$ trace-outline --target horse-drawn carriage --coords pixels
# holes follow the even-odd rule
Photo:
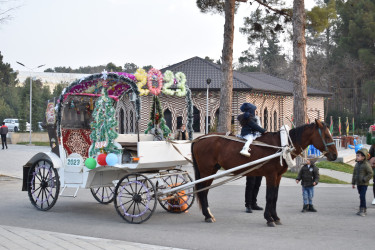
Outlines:
[[[79,189],[90,189],[93,196],[99,203],[106,204],[114,201],[116,210],[122,218],[131,223],[140,223],[149,219],[156,207],[157,201],[167,212],[184,212],[193,204],[194,198],[192,186],[178,192],[178,197],[173,199],[164,199],[167,197],[155,196],[158,191],[169,189],[193,181],[187,172],[180,167],[189,163],[186,159],[190,153],[190,144],[183,144],[173,145],[164,141],[154,141],[155,136],[151,134],[119,134],[116,138],[111,137],[112,127],[105,123],[114,118],[112,100],[118,100],[123,97],[131,101],[135,112],[131,118],[137,126],[140,110],[139,92],[136,78],[130,74],[118,73],[103,73],[90,76],[74,82],[63,91],[56,106],[52,103],[48,104],[46,115],[46,120],[52,151],[44,153],[38,153],[28,161],[24,167],[23,191],[27,191],[31,202],[37,209],[45,211],[51,209],[55,204],[59,196],[64,196],[66,188],[74,188],[76,192],[71,197],[76,197]],[[116,152],[109,161],[100,157],[106,154],[102,151],[111,146]],[[106,131],[95,131],[92,127],[92,123],[100,123],[99,127],[108,126]],[[106,139],[102,141],[95,141],[91,135],[94,131]],[[99,101],[103,109],[99,108]]]
[[[75,188],[74,198],[80,188],[90,189],[92,194],[97,201],[104,204],[114,201],[115,209],[124,220],[131,223],[141,223],[149,219],[154,211],[158,202],[167,211],[181,213],[190,208],[194,201],[194,194],[198,192],[198,196],[206,222],[216,221],[208,207],[207,194],[209,188],[226,183],[228,179],[211,186],[213,180],[228,176],[230,181],[246,175],[266,176],[267,184],[267,203],[264,215],[270,227],[280,222],[276,212],[277,193],[281,177],[296,156],[302,152],[308,145],[312,144],[331,160],[337,159],[337,152],[327,126],[318,121],[312,124],[290,130],[285,129],[276,133],[267,133],[251,145],[251,158],[242,156],[238,153],[245,142],[233,136],[215,134],[202,136],[190,142],[153,141],[168,136],[157,95],[161,90],[160,74],[156,74],[159,83],[156,88],[149,84],[150,92],[154,94],[154,104],[151,112],[151,120],[145,134],[139,134],[138,123],[140,115],[140,102],[139,95],[145,90],[141,88],[145,83],[142,74],[135,75],[104,72],[75,81],[63,91],[55,108],[55,104],[49,104],[46,113],[51,148],[51,152],[39,153],[30,159],[24,166],[23,191],[27,191],[31,202],[37,209],[45,211],[51,209],[55,204],[59,196],[64,196],[65,188]],[[116,125],[112,101],[121,99],[125,96],[132,106],[131,119],[135,133],[117,135],[114,130]],[[191,92],[183,83],[184,75],[177,73],[175,80],[172,72],[164,73],[168,83],[164,93],[174,93],[179,96],[186,95],[186,99],[191,102]],[[188,123],[189,139],[192,140],[192,105],[188,103]],[[192,162],[195,172],[195,182],[181,166]],[[174,82],[178,82],[176,91],[168,89]],[[216,174],[221,167],[226,170]],[[142,83],[137,87],[137,81]],[[151,76],[156,73],[152,70]]]

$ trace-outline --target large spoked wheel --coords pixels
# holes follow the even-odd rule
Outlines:
[[[149,219],[154,211],[156,207],[156,197],[155,187],[153,183],[145,176],[141,174],[129,174],[122,178],[118,183],[115,189],[115,197],[114,202],[115,208],[119,215],[125,220],[130,223],[137,224],[143,223]]]
[[[101,187],[97,188],[90,188],[92,194],[97,201],[102,204],[107,204],[111,203],[114,199],[114,195],[115,187]]]
[[[52,208],[55,204],[58,198],[60,188],[60,184],[58,172],[53,166],[52,162],[48,160],[39,160],[31,167],[29,172],[28,193],[29,198],[32,204],[39,210],[46,211]]]
[[[194,189],[194,186],[190,186],[173,194],[168,194],[162,197],[158,197],[158,200],[161,206],[167,211],[173,213],[181,213],[187,211],[192,205],[194,203],[195,197],[193,193]],[[158,190],[166,190],[186,184],[193,181],[189,174],[185,171],[178,169],[173,169],[175,170],[170,170],[166,173],[162,173],[160,176],[161,181],[158,184]]]

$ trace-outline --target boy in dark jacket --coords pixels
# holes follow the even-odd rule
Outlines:
[[[266,130],[259,126],[258,124],[259,122],[255,115],[256,106],[252,104],[248,103],[245,103],[241,105],[240,110],[245,113],[238,116],[238,121],[239,121],[241,126],[242,126],[241,132],[241,136],[245,139],[247,140],[243,148],[240,152],[240,154],[245,156],[250,157],[249,148],[250,150],[250,145],[255,138],[257,137],[256,133],[258,132],[262,134],[266,133]]]
[[[374,200],[372,201],[372,205],[375,205],[375,144],[371,145],[371,146],[369,150],[370,157],[369,161],[370,165],[373,170],[373,183],[374,181],[373,190]]]
[[[366,198],[365,200],[367,189],[369,184],[369,180],[371,179],[373,171],[372,170],[370,164],[367,159],[369,158],[369,154],[367,149],[365,148],[361,148],[363,149],[358,150],[356,154],[356,164],[353,171],[352,184],[353,190],[355,187],[355,185],[357,185],[357,189],[360,196],[360,205],[359,210],[356,215],[365,216],[366,214]]]
[[[301,212],[305,212],[308,211],[313,212],[317,212],[312,203],[313,198],[314,194],[314,187],[318,184],[320,176],[319,174],[319,170],[315,165],[313,160],[311,159],[307,159],[306,163],[300,170],[296,179],[297,184],[302,180],[301,186],[302,184],[303,204],[304,202],[303,208]]]

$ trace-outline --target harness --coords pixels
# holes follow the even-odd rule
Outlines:
[[[334,145],[334,142],[326,143],[326,142],[323,137],[321,129],[318,127],[318,131],[324,145],[326,153],[327,151],[328,153],[328,146]]]

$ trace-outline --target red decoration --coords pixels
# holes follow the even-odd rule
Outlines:
[[[98,163],[102,166],[108,165],[107,164],[106,160],[107,154],[103,154],[105,153],[98,155],[97,160]]]

